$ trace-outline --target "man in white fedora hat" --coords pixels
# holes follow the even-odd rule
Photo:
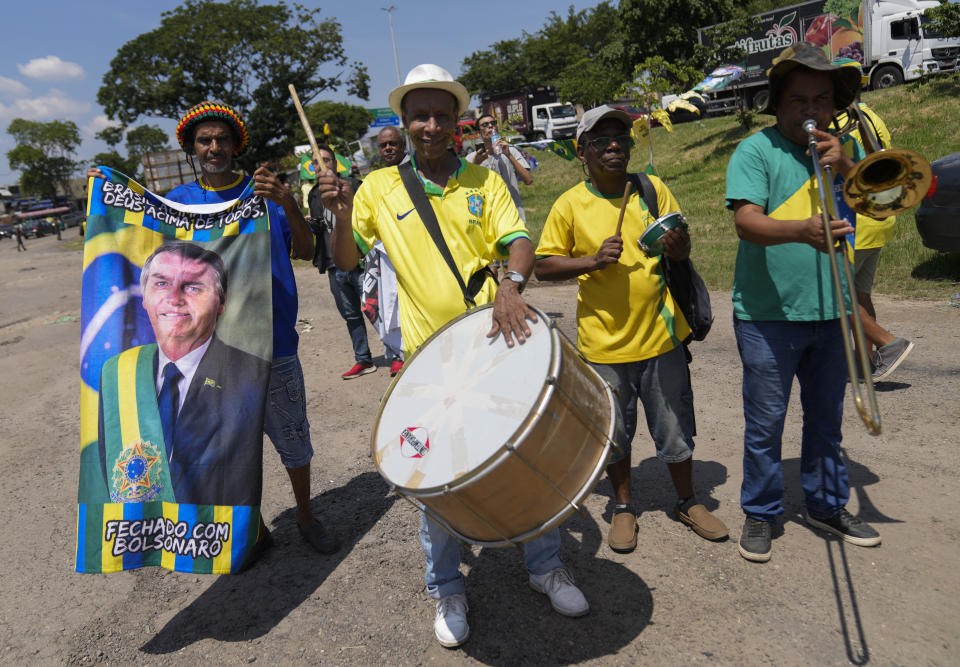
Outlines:
[[[415,149],[409,164],[379,169],[368,176],[355,198],[348,185],[329,170],[318,178],[324,200],[337,217],[332,242],[336,264],[349,268],[379,240],[396,267],[405,356],[411,355],[432,333],[473,305],[493,304],[491,337],[502,333],[509,347],[531,335],[527,320],[537,320],[520,295],[534,264],[533,246],[504,181],[494,172],[460,159],[449,150],[459,115],[469,106],[470,93],[443,68],[426,63],[411,70],[404,83],[389,94],[389,106],[400,115]],[[427,591],[436,602],[435,635],[441,644],[450,648],[462,644],[469,636],[464,578],[460,571],[460,544],[446,530],[424,515],[420,531],[425,558]],[[559,557],[560,533],[557,528],[523,545],[530,586],[547,595],[554,610],[570,617],[588,613],[589,605]],[[460,278],[459,282],[421,219],[414,197],[421,200],[421,191],[433,212]],[[509,257],[507,275],[498,288],[488,268],[497,258]]]

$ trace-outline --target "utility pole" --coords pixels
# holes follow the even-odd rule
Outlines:
[[[402,85],[399,64],[397,46],[392,19],[392,12],[396,7],[392,5],[387,8],[381,8],[381,10],[387,12],[388,16],[394,55],[397,78],[398,85]]]

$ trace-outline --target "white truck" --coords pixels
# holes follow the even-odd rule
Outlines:
[[[740,106],[761,110],[768,100],[766,72],[775,56],[791,44],[803,41],[822,47],[829,58],[852,58],[860,61],[873,89],[892,87],[930,73],[956,70],[960,57],[960,38],[944,39],[930,30],[923,15],[924,10],[938,6],[938,0],[813,0],[756,15],[761,25],[760,30],[743,36],[736,44],[747,52],[744,62],[734,63],[745,70],[739,79],[708,94],[708,114],[727,113]],[[709,26],[698,31],[698,41],[707,45]]]
[[[482,102],[483,112],[500,118],[503,126],[499,130],[504,137],[512,131],[521,135],[529,141],[569,139],[575,137],[578,121],[574,107],[568,103],[559,103],[552,86],[536,86],[483,97]]]

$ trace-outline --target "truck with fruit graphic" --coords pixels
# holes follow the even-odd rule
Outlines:
[[[755,32],[742,36],[736,44],[747,53],[743,61],[729,64],[744,68],[743,74],[724,88],[712,91],[708,96],[708,114],[731,112],[741,106],[762,111],[768,100],[766,73],[776,55],[793,43],[804,41],[822,47],[830,59],[851,58],[860,62],[869,81],[864,87],[885,88],[916,79],[925,74],[956,69],[960,60],[960,38],[944,39],[930,30],[923,15],[923,10],[940,5],[938,0],[813,0],[756,15],[761,27]],[[700,43],[708,44],[708,27],[699,30]]]

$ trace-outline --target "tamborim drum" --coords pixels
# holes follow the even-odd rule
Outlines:
[[[673,229],[688,230],[686,219],[680,212],[672,212],[658,218],[646,228],[637,242],[641,250],[650,257],[656,257],[661,255],[663,251],[662,238],[667,232]]]
[[[492,325],[491,305],[460,315],[432,335],[407,362],[382,401],[371,441],[374,464],[394,489],[461,540],[484,546],[505,546],[527,541],[559,525],[573,510],[579,510],[605,468],[611,451],[616,415],[612,391],[543,313],[536,311],[540,321],[530,324],[532,334],[525,343],[508,349],[501,334],[494,339],[485,337]]]

